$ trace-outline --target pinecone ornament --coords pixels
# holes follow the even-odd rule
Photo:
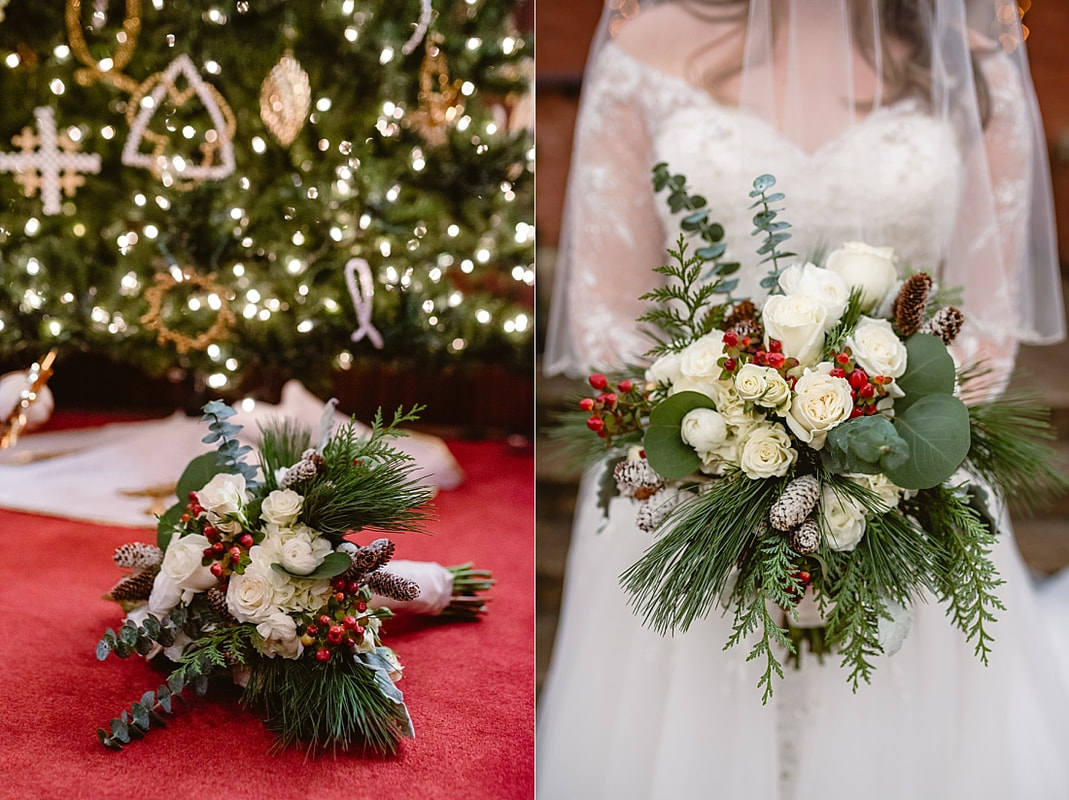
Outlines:
[[[743,319],[730,327],[728,330],[735,333],[740,339],[747,337],[751,339],[761,339],[764,333],[764,330],[761,324],[755,319]]]
[[[774,528],[784,532],[792,530],[803,523],[816,505],[820,495],[820,481],[813,475],[805,475],[792,480],[773,504],[769,513],[769,521]]]
[[[952,306],[948,306],[941,309],[921,328],[921,332],[937,336],[947,345],[953,344],[964,323],[964,315],[960,310]]]
[[[655,531],[674,508],[678,505],[680,500],[678,490],[669,487],[665,487],[642,502],[636,515],[636,526],[641,530],[648,533]]]
[[[374,541],[363,547],[356,548],[355,552],[349,552],[353,564],[341,575],[346,581],[361,580],[366,574],[378,569],[388,563],[393,557],[395,546],[391,540],[384,538]]]
[[[149,599],[154,584],[155,578],[159,570],[158,566],[154,566],[125,577],[118,582],[105,597],[105,599],[121,602],[141,602]]]
[[[819,548],[820,540],[820,531],[816,519],[813,517],[809,517],[788,534],[788,540],[790,547],[797,553],[801,555],[809,555],[816,552]]]
[[[135,574],[154,567],[158,567],[162,563],[163,551],[157,546],[140,542],[132,542],[120,546],[114,551],[113,559],[117,566],[133,570]]]
[[[216,614],[226,623],[236,622],[236,618],[230,613],[227,603],[226,592],[218,587],[214,587],[207,590],[206,595],[206,599],[209,605]]]
[[[744,321],[755,321],[757,318],[757,310],[753,302],[749,300],[743,300],[735,306],[730,314],[725,318],[723,326],[725,330],[734,328]]]
[[[421,590],[418,584],[414,581],[384,570],[377,570],[367,575],[367,582],[370,589],[376,594],[389,598],[401,601],[412,600],[419,596]]]
[[[301,460],[287,470],[279,481],[279,488],[285,490],[297,484],[315,477],[322,468],[325,462],[322,456],[314,449],[309,449],[302,453]]]
[[[893,304],[892,309],[897,329],[902,336],[910,336],[919,330],[924,317],[929,295],[933,282],[930,276],[925,273],[916,273],[906,280],[900,290]]]
[[[631,497],[641,500],[647,500],[665,485],[659,474],[655,472],[644,457],[630,458],[617,464],[613,472],[620,494],[624,497]]]

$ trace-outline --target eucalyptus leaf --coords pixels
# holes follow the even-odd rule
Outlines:
[[[904,397],[895,400],[895,410],[897,416],[925,396],[939,394],[953,394],[955,382],[955,369],[953,360],[945,344],[937,337],[926,334],[915,334],[905,341],[907,356],[907,367],[905,372],[897,381],[899,388],[905,393]]]
[[[768,174],[763,174],[755,179],[752,184],[754,190],[751,194],[751,196],[756,196],[775,185],[776,181],[772,175]]]
[[[878,414],[873,416],[859,417],[836,426],[829,432],[825,447],[820,451],[823,463],[832,472],[839,474],[861,473],[876,474],[903,465],[909,458],[908,447],[889,419]]]
[[[970,445],[970,427],[968,410],[961,400],[949,394],[932,394],[921,398],[900,413],[896,410],[895,427],[909,449],[909,457],[904,464],[884,472],[895,484],[906,489],[928,489],[939,485],[955,472],[967,456]]]
[[[226,467],[218,451],[203,454],[191,460],[183,472],[177,484],[176,493],[179,499],[180,507],[182,499],[188,497],[189,493],[198,491],[204,487],[215,475],[226,472],[231,472]]]
[[[102,661],[106,660],[107,656],[112,651],[106,639],[102,639],[97,643],[96,650],[96,656],[98,660]]]
[[[644,447],[649,464],[659,474],[669,480],[681,479],[699,469],[702,463],[695,450],[681,439],[681,423],[686,414],[697,408],[715,409],[715,405],[709,397],[698,392],[686,391],[671,396],[654,407],[650,415],[650,423],[644,438]]]

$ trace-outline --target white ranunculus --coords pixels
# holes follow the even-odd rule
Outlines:
[[[881,375],[899,378],[907,369],[907,351],[904,344],[895,333],[889,320],[862,317],[846,341],[856,362],[860,366],[871,376]]]
[[[722,415],[713,409],[705,408],[696,408],[686,414],[682,420],[680,433],[683,441],[700,453],[711,451],[724,442],[728,436],[727,425]]]
[[[287,613],[275,612],[257,625],[257,632],[265,639],[260,652],[269,657],[279,656],[289,659],[299,658],[303,652],[303,646],[296,632],[296,622]]]
[[[210,568],[202,565],[203,551],[211,547],[211,543],[202,534],[190,534],[172,541],[166,551],[161,564],[160,572],[170,578],[176,586],[183,590],[183,601],[187,603],[194,593],[204,591],[216,585],[219,580],[210,572]]]
[[[266,522],[285,527],[291,525],[296,521],[300,514],[303,502],[303,497],[293,490],[288,489],[284,490],[274,490],[264,499],[261,508],[261,517]]]
[[[695,380],[708,379],[717,380],[723,372],[718,360],[724,356],[723,348],[722,333],[718,331],[713,333],[705,335],[686,347],[680,354],[680,363],[679,367],[681,376]]]
[[[279,563],[289,572],[295,575],[307,575],[314,571],[322,562],[325,556],[333,550],[329,541],[319,536],[311,529],[304,526],[294,530],[293,534],[283,540],[279,556]]]
[[[786,474],[797,459],[798,455],[791,445],[790,437],[777,425],[765,424],[757,426],[742,440],[739,452],[739,464],[743,472],[752,479],[764,479],[776,476],[780,477]]]
[[[826,268],[840,275],[849,286],[859,288],[862,292],[862,311],[871,311],[881,303],[894,286],[897,279],[897,272],[893,247],[875,247],[859,242],[846,242],[841,248],[830,253],[825,262]]]
[[[816,266],[810,262],[803,265],[793,265],[785,269],[779,276],[779,285],[786,295],[805,295],[819,302],[827,311],[827,318],[825,322],[825,332],[837,324],[844,311],[849,299],[850,289],[845,280],[836,272]]]
[[[646,377],[648,381],[659,384],[674,384],[681,376],[680,368],[681,354],[674,352],[663,356],[650,365],[646,372]]]
[[[825,484],[822,490],[821,509],[824,523],[823,529],[830,548],[837,551],[849,551],[854,549],[860,540],[865,530],[865,511],[852,499],[844,493],[838,493],[829,485]]]
[[[233,574],[230,578],[226,598],[228,611],[240,622],[262,622],[281,610],[276,598],[281,587],[270,566],[255,558],[253,562],[247,566],[242,574]],[[250,557],[257,548],[254,546],[250,551]]]
[[[246,484],[244,476],[240,474],[229,474],[221,473],[216,475],[200,490],[196,492],[198,502],[206,511],[210,520],[215,523],[230,515],[237,514],[243,507],[246,501]]]
[[[825,362],[816,369],[808,369],[796,382],[793,401],[785,420],[792,433],[816,451],[824,447],[828,431],[849,418],[853,407],[850,384],[844,379],[830,375],[831,365]]]
[[[802,367],[811,366],[817,362],[823,352],[828,312],[820,302],[806,295],[773,295],[767,298],[761,315],[765,328],[765,345],[771,339],[777,339],[782,345],[782,351],[785,356],[796,358]]]
[[[771,409],[782,415],[789,407],[791,399],[790,387],[779,372],[772,368],[749,363],[739,368],[734,377],[735,391],[742,400],[752,402],[759,406]]]

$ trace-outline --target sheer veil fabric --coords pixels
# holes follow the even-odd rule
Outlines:
[[[664,160],[708,200],[733,258],[741,262],[743,287],[758,299],[758,269],[747,192],[757,174],[775,174],[799,258],[854,240],[895,248],[902,269],[925,269],[947,285],[962,285],[967,324],[956,351],[962,361],[986,358],[998,382],[1008,379],[1019,342],[1054,342],[1065,334],[1045,146],[1017,19],[996,14],[996,4],[938,0],[754,0],[750,2],[680,2],[609,3],[593,46],[583,90],[547,345],[546,370],[577,375],[639,357],[649,346],[633,322],[679,227],[650,185],[650,168]],[[1008,528],[993,556],[1006,583],[991,664],[985,668],[935,603],[915,606],[913,629],[900,652],[880,661],[873,682],[852,695],[835,657],[789,671],[766,707],[756,690],[757,669],[739,648],[724,652],[731,621],[714,612],[683,635],[663,638],[641,627],[616,579],[652,542],[633,525],[634,509],[615,499],[605,520],[596,506],[597,478],[590,473],[580,490],[554,661],[539,706],[536,785],[542,800],[684,798],[948,798],[1069,798],[1069,662],[1057,660],[1043,612]]]

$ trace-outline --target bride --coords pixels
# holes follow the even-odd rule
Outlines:
[[[1008,382],[1019,342],[1050,343],[1064,334],[1045,151],[1015,3],[950,0],[789,0],[638,2],[607,3],[585,78],[547,350],[547,371],[579,375],[639,357],[649,347],[634,322],[679,224],[650,186],[651,166],[663,160],[705,198],[724,228],[729,260],[742,262],[740,295],[760,296],[748,190],[757,174],[773,173],[794,235],[789,248],[803,257],[853,241],[894,247],[901,267],[932,271],[945,286],[962,286],[967,325],[954,349],[962,362],[985,360],[1000,386]],[[1034,590],[1007,528],[993,555],[1005,583],[991,664],[985,668],[935,602],[914,607],[912,631],[898,654],[881,658],[871,683],[852,695],[835,656],[788,671],[766,707],[756,687],[759,668],[736,649],[723,651],[731,620],[712,613],[681,635],[661,638],[632,614],[617,578],[652,542],[636,527],[629,499],[613,499],[606,520],[596,505],[598,471],[592,470],[581,486],[553,664],[541,699],[537,745],[537,787],[543,800],[686,798],[946,798],[1043,800],[1069,797],[1069,664],[1057,665]]]

